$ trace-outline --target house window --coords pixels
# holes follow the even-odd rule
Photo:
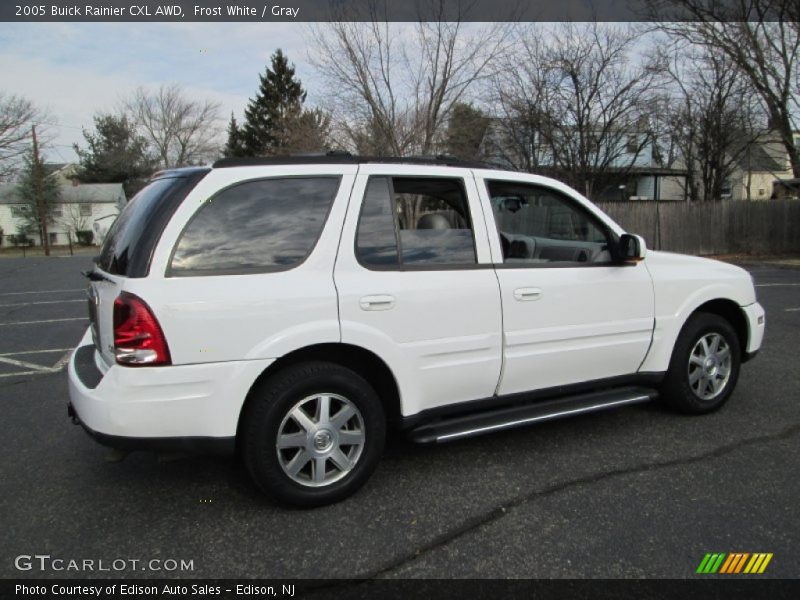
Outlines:
[[[52,207],[50,211],[50,216],[53,218],[61,218],[63,215],[63,211],[61,207]]]
[[[17,218],[24,218],[24,216],[22,206],[11,206],[10,208],[11,212],[11,216]]]
[[[591,133],[587,136],[587,150],[592,153],[596,153],[600,151],[600,142],[598,137],[595,134]]]
[[[81,204],[80,207],[79,211],[80,216],[91,216],[92,214],[92,205],[90,204]]]
[[[50,244],[53,245],[57,244],[58,236],[58,235],[59,234],[50,232],[48,235]]]
[[[731,198],[732,194],[732,186],[730,181],[725,181],[722,185],[720,190],[722,198]]]
[[[639,150],[639,145],[638,140],[636,135],[627,135],[626,151],[631,154],[637,154]]]

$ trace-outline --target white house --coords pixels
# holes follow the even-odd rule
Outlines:
[[[636,200],[677,200],[683,198],[686,178],[686,169],[661,167],[656,159],[656,151],[650,135],[645,129],[639,127],[628,130],[616,130],[606,135],[604,143],[594,140],[595,156],[598,165],[602,164],[606,182],[605,187],[594,191],[592,201]],[[533,172],[558,178],[559,174],[554,162],[551,143],[544,141],[538,132],[527,130],[503,119],[491,119],[480,145],[480,152],[483,158],[510,168],[527,168]],[[565,147],[574,149],[575,139],[565,142]],[[607,184],[614,179],[614,185]]]
[[[67,245],[70,241],[76,244],[78,231],[92,231],[94,244],[102,242],[99,233],[104,233],[126,202],[125,194],[121,183],[83,184],[74,179],[59,176],[60,192],[59,202],[50,209],[51,217],[48,222],[48,236],[51,245]],[[16,236],[20,225],[24,222],[21,213],[23,206],[19,198],[16,183],[0,184],[0,229],[2,229],[2,246],[7,247],[13,244],[13,237],[9,241],[9,236]],[[42,244],[37,231],[29,235],[37,246]],[[56,176],[59,171],[54,171],[51,176]]]

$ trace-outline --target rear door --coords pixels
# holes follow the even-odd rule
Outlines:
[[[497,275],[502,293],[504,344],[504,366],[498,394],[506,394],[543,389],[633,374],[637,372],[649,348],[654,322],[654,297],[651,279],[643,262],[625,265],[614,262],[610,251],[618,232],[584,201],[566,187],[544,179],[535,181],[507,173],[497,173],[497,177],[481,176],[477,179],[487,220],[492,222]]]
[[[371,349],[386,361],[398,379],[403,413],[409,415],[430,408],[492,396],[499,378],[501,362],[501,311],[498,284],[492,267],[486,228],[472,174],[465,169],[402,165],[367,164],[360,167],[349,205],[335,270],[343,342]]]

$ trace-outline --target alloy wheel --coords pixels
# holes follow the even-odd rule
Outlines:
[[[688,373],[688,379],[690,387],[695,395],[702,400],[712,400],[720,395],[725,389],[730,378],[732,361],[730,346],[722,335],[712,332],[704,335],[697,341],[689,356]]]
[[[353,470],[361,455],[365,444],[364,421],[356,405],[343,396],[331,393],[322,393],[303,398],[286,413],[278,429],[276,448],[281,469],[295,482],[307,487],[319,487],[331,484],[341,479]]]

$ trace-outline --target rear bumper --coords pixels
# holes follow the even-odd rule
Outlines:
[[[232,455],[235,451],[235,437],[158,437],[129,437],[105,434],[92,429],[83,422],[71,403],[68,403],[68,416],[77,421],[88,435],[101,444],[108,447],[126,451],[141,450],[147,450],[159,452],[182,452],[195,454],[207,454]]]
[[[105,445],[125,450],[144,449],[172,451],[227,453],[233,450],[240,412],[248,392],[259,375],[272,363],[271,359],[162,367],[126,367],[115,365],[107,368],[99,361],[88,330],[73,355],[68,365],[70,412],[93,438]]]

